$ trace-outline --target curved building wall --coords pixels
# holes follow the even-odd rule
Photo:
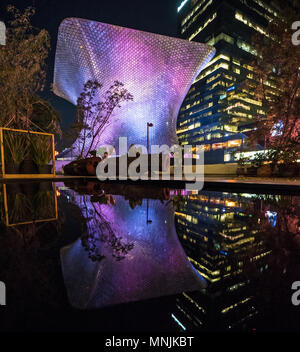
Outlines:
[[[103,144],[118,145],[118,137],[128,137],[128,146],[132,143],[146,145],[147,122],[154,123],[151,129],[150,144],[172,144],[177,143],[176,128],[177,116],[182,103],[193,81],[203,68],[215,54],[215,49],[208,45],[188,41],[97,22],[75,18],[67,18],[61,24],[59,30],[54,73],[54,93],[76,105],[78,97],[82,91],[87,80],[98,80],[103,86],[103,92],[116,80],[121,81],[134,97],[134,101],[125,102],[111,119],[111,124],[104,130],[97,145]]]

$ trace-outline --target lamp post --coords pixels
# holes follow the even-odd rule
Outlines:
[[[149,199],[147,199],[146,203],[147,201],[147,224],[151,224],[152,222],[153,221],[149,219]]]
[[[153,127],[153,123],[151,123],[147,122],[147,152],[149,155],[149,128],[152,127]]]

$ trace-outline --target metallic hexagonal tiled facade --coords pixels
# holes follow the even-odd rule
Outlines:
[[[147,122],[153,123],[150,136],[150,143],[171,145],[177,143],[176,128],[177,116],[182,103],[193,81],[215,54],[215,49],[207,45],[102,23],[76,18],[68,18],[63,21],[59,28],[54,77],[54,92],[59,96],[75,104],[87,80],[97,80],[103,84],[104,91],[116,80],[121,81],[134,97],[134,101],[125,102],[120,109],[116,110],[110,124],[99,137],[98,146],[105,144],[118,145],[118,137],[128,137],[128,146],[132,143],[146,145]]]

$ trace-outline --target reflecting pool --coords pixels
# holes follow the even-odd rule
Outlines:
[[[6,306],[0,306],[0,330],[5,331],[133,331],[165,332],[250,331],[300,331],[300,306],[292,305],[292,284],[300,279],[300,196],[284,194],[227,193],[214,191],[202,191],[198,194],[188,193],[184,190],[121,184],[112,184],[84,181],[72,181],[63,183],[32,182],[0,184],[1,223],[0,228],[0,280],[6,284]]]

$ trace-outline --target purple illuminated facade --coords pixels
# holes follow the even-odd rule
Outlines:
[[[98,142],[98,146],[105,144],[118,145],[118,137],[127,137],[129,146],[131,143],[146,145],[147,122],[154,123],[151,129],[150,144],[177,144],[176,128],[177,116],[182,103],[193,81],[215,54],[215,49],[208,45],[164,36],[77,18],[68,18],[63,21],[59,28],[54,77],[54,92],[59,96],[75,104],[87,80],[96,80],[104,85],[104,91],[116,80],[121,81],[134,97],[134,101],[125,102],[112,119],[112,123],[104,130]]]

